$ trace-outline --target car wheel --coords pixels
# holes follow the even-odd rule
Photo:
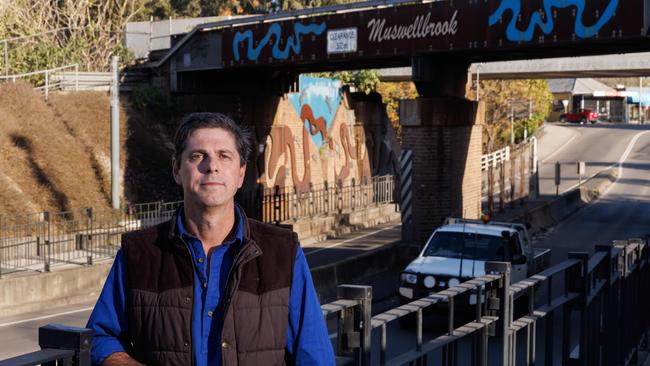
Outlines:
[[[564,117],[560,117],[560,122],[565,123],[566,122],[566,118]]]
[[[580,124],[585,124],[587,123],[587,119],[583,117],[580,122]]]

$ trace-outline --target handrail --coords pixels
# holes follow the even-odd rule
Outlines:
[[[30,76],[48,73],[51,72],[67,69],[74,68],[78,68],[78,63],[74,63],[76,64],[71,64],[54,68],[42,70],[19,74],[15,74],[4,76],[0,76],[0,80],[4,80],[13,79]]]

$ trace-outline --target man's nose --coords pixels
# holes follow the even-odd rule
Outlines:
[[[218,161],[219,160],[213,157],[208,157],[204,160],[205,164],[205,167],[206,173],[213,172],[218,172],[219,170]]]

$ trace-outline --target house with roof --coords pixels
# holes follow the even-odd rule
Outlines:
[[[558,121],[561,114],[569,112],[576,112],[582,109],[589,109],[598,112],[600,116],[599,120],[611,122],[627,122],[630,118],[630,108],[628,108],[628,97],[631,93],[625,90],[614,89],[592,78],[572,78],[568,79],[548,79],[549,88],[553,96],[553,104],[551,113],[548,119],[550,121]]]

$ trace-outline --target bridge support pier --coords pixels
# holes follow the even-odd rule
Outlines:
[[[457,60],[434,61],[429,57],[424,57],[413,62],[414,79],[421,97],[413,100],[401,100],[399,105],[403,148],[413,150],[412,181],[412,200],[413,234],[416,242],[424,243],[434,228],[440,225],[447,216],[479,219],[481,210],[481,175],[482,127],[484,120],[484,111],[482,103],[471,101],[464,97],[467,80],[467,66]]]

